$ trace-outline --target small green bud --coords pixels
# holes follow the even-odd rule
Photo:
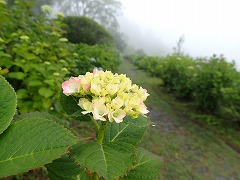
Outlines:
[[[61,71],[66,72],[68,72],[68,69],[66,68],[62,68]]]
[[[52,74],[55,76],[60,76],[60,74],[56,72]]]
[[[60,38],[59,41],[62,42],[68,42],[68,39],[66,38]]]
[[[24,35],[20,36],[20,39],[26,41],[27,41],[31,38],[27,37],[29,36]]]
[[[47,65],[51,65],[51,63],[47,61],[45,61],[44,64]]]

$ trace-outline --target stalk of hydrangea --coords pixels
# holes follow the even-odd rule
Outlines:
[[[149,112],[146,107],[144,103],[148,96],[147,90],[132,83],[131,79],[122,74],[114,74],[109,71],[105,71],[94,69],[92,73],[88,72],[84,75],[80,75],[77,77],[70,77],[70,79],[62,83],[63,93],[68,96],[71,95],[79,97],[79,101],[78,106],[83,110],[81,114],[86,114],[90,113],[93,117],[93,121],[102,121],[100,128],[97,125],[98,131],[98,142],[101,143],[106,126],[107,122],[114,122],[119,123],[123,122],[125,116],[129,116],[132,118],[136,118],[140,115],[144,116]],[[94,122],[95,126],[98,123]]]

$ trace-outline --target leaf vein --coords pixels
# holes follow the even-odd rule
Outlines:
[[[116,134],[115,137],[110,141],[112,142],[126,129],[129,125],[130,124],[127,125]]]

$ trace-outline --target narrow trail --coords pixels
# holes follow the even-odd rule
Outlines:
[[[161,157],[163,161],[160,179],[174,179],[178,180],[185,179],[197,179],[240,180],[240,154],[226,144],[220,137],[218,133],[214,133],[211,128],[202,125],[195,122],[188,117],[185,112],[187,111],[183,103],[175,102],[173,97],[169,94],[163,92],[160,86],[161,80],[157,78],[151,77],[146,73],[140,70],[125,59],[119,69],[119,73],[124,73],[133,80],[133,82],[146,88],[150,95],[146,103],[150,111],[149,117],[156,126],[151,127],[142,145],[145,148],[157,155]]]

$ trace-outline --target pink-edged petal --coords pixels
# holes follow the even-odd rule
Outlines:
[[[96,67],[95,69],[94,67],[93,74],[97,74],[99,71]]]
[[[70,77],[70,79],[69,80],[62,83],[63,94],[64,93],[66,95],[70,95],[74,93],[79,92],[80,84],[81,80],[79,78],[75,77]]]
[[[85,84],[82,86],[84,91],[86,92],[90,90],[91,86],[91,84]]]

